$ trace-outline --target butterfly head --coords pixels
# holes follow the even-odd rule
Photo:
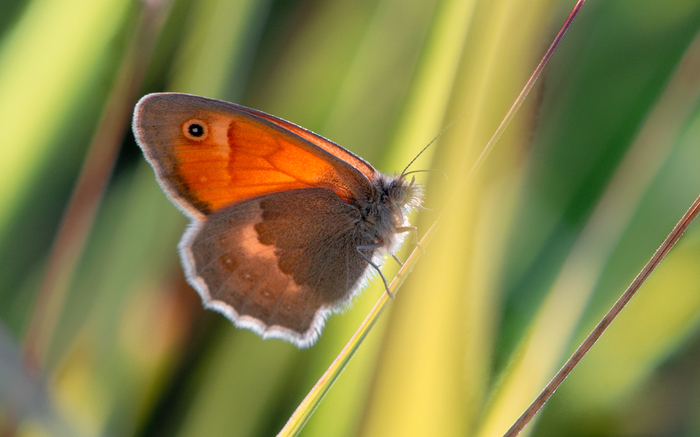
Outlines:
[[[391,216],[395,219],[393,225],[397,227],[404,226],[409,212],[420,205],[422,201],[423,191],[422,187],[417,183],[413,177],[409,180],[405,175],[388,175],[380,174],[378,182],[375,186],[377,187],[378,203],[385,209],[391,212]]]

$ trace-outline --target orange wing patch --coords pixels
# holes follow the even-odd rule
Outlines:
[[[300,126],[263,112],[236,105],[243,111],[265,119],[283,128],[291,131],[342,160],[350,164],[363,174],[370,180],[375,176],[376,170],[368,163],[361,158],[333,142]]]
[[[164,93],[146,96],[138,103],[134,120],[134,131],[147,159],[156,172],[159,183],[177,205],[192,217],[199,220],[212,212],[237,202],[259,196],[289,190],[312,187],[323,187],[331,189],[347,202],[371,195],[373,189],[366,174],[370,174],[371,166],[365,163],[361,171],[343,158],[352,159],[353,154],[334,151],[333,147],[341,148],[331,143],[322,147],[318,145],[323,139],[294,125],[234,104],[189,95]]]
[[[205,129],[210,135],[195,143],[183,135],[182,143],[173,146],[174,161],[173,175],[180,183],[179,191],[202,212],[209,213],[237,201],[275,192],[315,186],[327,186],[347,200],[351,197],[348,191],[329,182],[333,180],[334,169],[330,164],[311,153],[298,147],[288,138],[270,135],[268,131],[247,121],[233,120],[226,117],[218,117],[209,121]]]

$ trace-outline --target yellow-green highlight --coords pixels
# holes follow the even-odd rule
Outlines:
[[[0,229],[4,228],[8,219],[27,188],[33,174],[46,163],[45,159],[51,154],[52,136],[64,128],[65,115],[75,104],[82,85],[94,75],[102,62],[108,45],[118,32],[131,2],[123,0],[109,0],[101,1],[81,0],[70,2],[58,0],[34,0],[27,5],[27,9],[0,45],[0,118],[5,126],[13,126],[4,133],[2,152],[4,157],[0,161]]]

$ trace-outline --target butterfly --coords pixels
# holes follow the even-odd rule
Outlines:
[[[169,198],[192,221],[179,243],[181,260],[188,281],[201,297],[205,307],[222,313],[238,327],[250,329],[265,338],[280,338],[302,348],[311,346],[317,341],[328,315],[343,309],[362,288],[374,270],[380,273],[379,264],[386,254],[393,254],[407,233],[416,229],[409,226],[407,214],[421,203],[423,189],[405,173],[390,176],[379,172],[364,160],[340,146],[308,130],[266,113],[228,102],[180,93],[157,93],[144,96],[135,107],[133,129],[137,142],[154,171],[159,184]]]

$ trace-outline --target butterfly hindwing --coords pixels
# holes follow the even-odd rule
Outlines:
[[[331,190],[322,188],[312,188],[273,193],[232,206],[212,214],[207,221],[192,228],[184,237],[180,247],[190,283],[198,290],[206,305],[225,314],[238,325],[252,329],[264,336],[285,338],[301,345],[310,345],[315,341],[327,315],[349,301],[358,289],[369,266],[354,247],[373,243],[369,235],[356,232],[358,210],[348,205]],[[371,257],[372,251],[364,251],[366,256]]]

